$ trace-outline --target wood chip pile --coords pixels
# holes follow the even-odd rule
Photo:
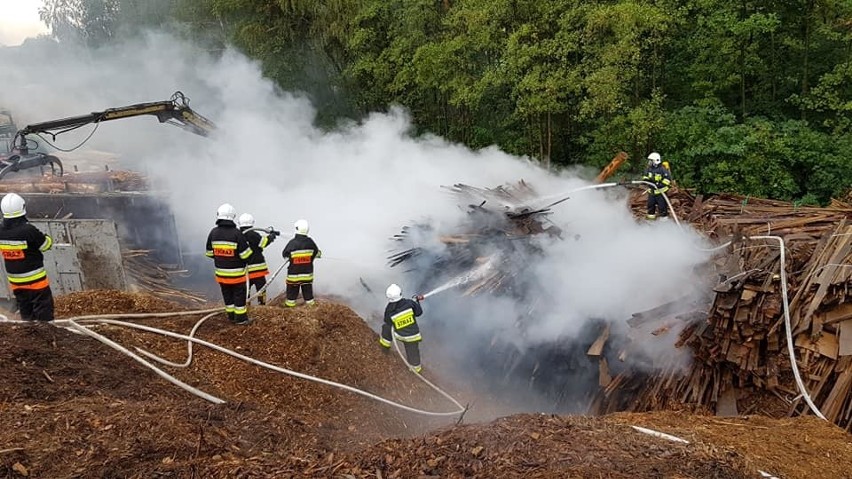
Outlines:
[[[602,390],[595,407],[600,412],[620,410],[645,410],[688,406],[708,409],[722,416],[760,412],[776,415],[794,415],[808,412],[794,381],[787,346],[780,271],[781,250],[777,242],[748,237],[778,235],[785,241],[790,316],[795,353],[804,383],[821,412],[831,421],[848,430],[852,425],[852,204],[836,201],[826,208],[797,207],[788,203],[724,195],[701,197],[680,190],[671,196],[679,218],[721,242],[732,240],[732,245],[718,253],[716,263],[718,278],[705,305],[700,301],[675,312],[667,306],[633,315],[629,325],[659,334],[679,334],[675,344],[692,349],[695,361],[684,371],[673,364],[650,376],[630,369],[612,378],[601,373]],[[644,196],[634,196],[632,207],[639,217],[644,207]],[[634,341],[644,341],[642,334],[634,334]]]
[[[262,369],[201,346],[194,348],[194,359],[188,368],[161,367],[184,381],[229,401],[215,406],[174,387],[137,362],[95,340],[52,325],[2,323],[0,353],[0,477],[251,478],[427,478],[686,477],[753,478],[759,468],[786,478],[811,478],[816,470],[824,477],[842,477],[852,457],[852,444],[845,433],[822,421],[802,417],[780,421],[759,418],[721,419],[666,413],[622,415],[610,417],[561,417],[548,414],[518,415],[493,422],[455,426],[452,421],[421,418],[347,392]],[[445,410],[448,401],[411,376],[397,356],[386,354],[376,341],[376,334],[347,307],[320,300],[314,307],[252,307],[250,326],[233,326],[222,316],[212,318],[199,327],[195,336],[267,362],[361,388],[402,403],[431,410]],[[89,314],[156,312],[181,308],[152,296],[114,291],[90,291],[57,297],[57,311],[61,317]],[[188,357],[184,341],[115,326],[99,326],[96,331],[129,348],[140,347],[177,363]],[[141,323],[187,334],[199,317],[140,319]],[[675,443],[636,432],[634,424],[685,437],[691,444]],[[449,391],[472,406],[467,418],[489,408],[489,399]],[[426,377],[441,384],[440,371],[427,369]]]

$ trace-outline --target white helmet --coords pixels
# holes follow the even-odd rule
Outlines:
[[[653,152],[649,154],[648,159],[654,166],[657,166],[661,164],[661,158],[660,154],[656,152]]]
[[[296,221],[294,225],[296,233],[299,234],[303,235],[307,235],[309,231],[309,225],[307,221],[308,220],[301,219],[297,221]]]
[[[390,302],[395,302],[399,301],[402,297],[402,292],[401,287],[396,284],[391,284],[386,291],[386,296]]]
[[[217,211],[217,220],[228,220],[233,221],[236,217],[236,210],[231,204],[225,203],[220,206]]]
[[[253,227],[255,223],[255,219],[250,213],[244,213],[239,216],[238,221],[238,226],[241,227],[249,227],[249,228]]]
[[[25,200],[17,194],[13,193],[6,194],[0,202],[0,209],[2,209],[3,217],[6,218],[16,218],[26,215]]]

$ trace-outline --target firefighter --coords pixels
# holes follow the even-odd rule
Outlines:
[[[29,223],[26,217],[25,200],[15,193],[9,193],[0,200],[0,209],[3,215],[3,222],[0,228],[0,246],[10,287],[16,299],[21,319],[31,321],[52,321],[54,317],[54,302],[43,260],[43,254],[53,246],[53,239]]]
[[[249,322],[246,305],[246,286],[247,262],[252,254],[252,250],[244,236],[237,227],[234,221],[236,217],[236,210],[232,205],[225,203],[218,208],[216,225],[209,234],[206,243],[206,255],[214,259],[216,281],[219,283],[229,320],[234,324],[243,325]]]
[[[419,302],[425,298],[420,295],[414,296],[413,299],[403,298],[401,287],[392,283],[386,290],[386,296],[388,300],[388,304],[385,310],[381,333],[379,340],[381,346],[390,349],[392,340],[392,336],[404,344],[408,364],[414,372],[419,374],[422,370],[419,347],[419,343],[422,339],[416,318],[422,315],[422,309]]]
[[[671,175],[668,169],[662,165],[660,153],[652,152],[648,157],[648,168],[643,175],[642,180],[654,184],[654,188],[648,190],[647,212],[646,219],[651,220],[656,220],[658,211],[661,219],[668,219],[668,206],[664,195],[670,188],[672,184]]]
[[[286,283],[286,295],[285,306],[295,308],[300,289],[306,305],[315,304],[312,285],[314,277],[313,270],[313,264],[316,259],[321,257],[321,253],[313,239],[308,236],[309,226],[307,220],[301,219],[295,222],[295,235],[285,247],[282,253],[283,257],[289,261]]]
[[[273,230],[266,234],[254,230],[248,231],[254,227],[255,222],[254,217],[248,213],[242,213],[238,219],[238,226],[252,249],[252,253],[247,264],[247,268],[249,283],[247,294],[250,294],[252,285],[258,293],[266,284],[266,277],[269,273],[268,267],[265,261],[263,250],[277,238],[279,232]],[[258,303],[262,305],[266,304],[266,291],[263,291],[258,297]]]

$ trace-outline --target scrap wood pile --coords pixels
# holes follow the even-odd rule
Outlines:
[[[160,264],[154,261],[150,254],[151,250],[127,250],[122,253],[123,263],[125,270],[128,275],[133,287],[160,298],[191,304],[201,304],[206,302],[206,298],[183,288],[174,287],[173,282],[175,277],[184,277],[190,273],[186,270],[177,269]]]
[[[120,170],[92,172],[67,172],[62,176],[56,176],[48,172],[40,176],[33,176],[23,175],[4,178],[0,185],[0,195],[10,192],[23,193],[101,193],[123,191],[144,191],[148,189],[148,179],[142,174],[137,172]]]
[[[457,199],[459,207],[466,212],[465,221],[453,231],[436,231],[432,224],[420,223],[405,227],[393,239],[401,244],[389,258],[389,266],[403,265],[423,279],[422,289],[434,287],[439,281],[466,276],[464,295],[506,291],[522,276],[524,255],[539,253],[537,249],[529,240],[540,233],[561,237],[562,231],[546,217],[551,213],[547,208],[533,208],[528,205],[539,197],[534,189],[522,179],[518,183],[490,188],[481,188],[460,184],[444,188]]]
[[[611,379],[601,378],[602,391],[596,405],[601,412],[619,409],[640,410],[687,405],[709,409],[725,415],[754,412],[761,405],[752,396],[776,399],[780,407],[770,413],[794,415],[808,412],[794,381],[787,345],[780,272],[781,250],[777,242],[749,237],[775,235],[782,237],[786,246],[785,268],[788,285],[790,320],[796,358],[805,387],[824,416],[844,428],[852,429],[852,205],[837,201],[825,208],[800,208],[788,203],[726,195],[703,197],[681,191],[674,194],[673,202],[680,218],[716,238],[733,240],[731,245],[717,255],[718,280],[705,305],[697,304],[678,310],[664,308],[635,314],[628,323],[659,334],[663,328],[679,335],[675,345],[690,348],[695,359],[685,371],[673,364],[649,376],[637,371],[627,371]],[[634,196],[633,209],[641,212],[644,198]]]

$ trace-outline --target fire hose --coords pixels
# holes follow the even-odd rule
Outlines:
[[[244,361],[261,367],[303,379],[339,388],[409,412],[430,416],[446,417],[463,415],[466,409],[453,399],[454,404],[459,405],[459,410],[448,412],[434,412],[411,407],[348,385],[298,372],[258,360],[213,343],[196,338],[190,335],[185,335],[166,330],[118,320],[89,317],[85,321],[114,325],[136,329],[184,340],[202,345]],[[123,347],[77,323],[81,318],[70,318],[54,321],[68,323],[74,328],[103,342],[125,353],[150,368],[169,381],[198,396],[215,403],[223,403],[224,401],[185,384],[174,378]],[[204,317],[199,323],[208,318]]]
[[[379,397],[352,387],[267,364],[193,337],[119,321],[112,321],[112,318],[136,318],[167,317],[183,315],[218,313],[225,308],[168,313],[151,313],[84,316],[62,320],[55,320],[54,323],[67,322],[82,333],[83,328],[74,321],[93,320],[110,324],[117,324],[146,330],[199,343],[255,364],[298,377],[339,387],[406,410],[423,414],[448,416],[462,414],[467,410],[451,397],[450,400],[462,410],[448,413],[435,413],[408,407]],[[814,414],[822,419],[826,419],[813,402],[802,380],[797,362],[792,334],[787,286],[785,245],[782,237],[765,235],[746,237],[751,240],[771,240],[778,241],[780,249],[780,276],[782,288],[782,301],[788,351],[795,381],[800,394]],[[595,185],[588,185],[570,192],[620,186],[625,186],[621,183],[606,183]],[[253,299],[262,294],[286,265],[286,261],[278,268],[264,287],[249,299]],[[683,228],[675,213],[670,200],[666,194],[661,192],[678,227]],[[160,370],[143,359],[123,348],[126,354],[148,366],[160,374]],[[461,284],[468,281],[457,281],[422,296],[425,297]],[[729,241],[712,249],[701,249],[705,251],[715,251],[729,246],[733,242]],[[636,180],[629,184],[656,186],[651,182]],[[437,388],[420,375],[418,375],[422,380],[448,398],[447,394]],[[568,199],[567,197],[551,203],[548,207],[558,204]],[[4,322],[14,321],[2,316]],[[397,352],[401,355],[398,344],[396,346]],[[199,322],[207,319],[208,315]]]
[[[457,406],[458,410],[447,412],[428,411],[404,405],[357,388],[325,379],[304,374],[257,360],[215,344],[195,338],[194,335],[203,322],[225,309],[220,307],[210,309],[163,313],[112,314],[96,315],[88,315],[51,321],[55,325],[68,324],[72,330],[90,336],[107,345],[116,349],[152,370],[159,376],[187,391],[206,400],[218,404],[224,403],[225,401],[195,388],[170,375],[126,348],[78,323],[80,321],[115,325],[138,329],[188,341],[188,357],[184,363],[172,363],[140,348],[135,348],[139,353],[161,363],[176,367],[187,367],[192,360],[192,344],[197,343],[259,366],[289,375],[343,389],[409,412],[430,416],[446,417],[459,416],[460,421],[467,409],[448,394],[419,374],[415,375],[422,381]],[[165,330],[117,320],[123,318],[159,318],[192,315],[205,314],[194,326],[188,336]],[[260,295],[286,265],[286,261],[272,275],[269,282],[250,299]],[[6,321],[23,323],[28,321],[12,320]]]
[[[759,236],[743,237],[749,240],[772,240],[778,242],[780,249],[780,276],[782,291],[783,314],[786,332],[787,347],[790,361],[798,391],[810,409],[818,417],[826,421],[825,417],[814,403],[802,380],[795,354],[795,349],[793,340],[789,307],[789,299],[787,287],[786,264],[786,248],[783,239],[779,236],[763,235]],[[656,184],[643,180],[635,180],[624,183],[604,183],[584,186],[559,195],[561,198],[543,207],[546,209],[563,202],[570,198],[570,194],[581,191],[631,185],[646,185],[656,188]],[[464,275],[423,295],[425,297],[469,282],[470,278],[466,280]],[[671,202],[665,192],[661,192],[674,221],[681,230],[685,229],[678,219]],[[720,245],[709,249],[696,247],[696,249],[706,252],[714,252],[726,248],[734,242],[728,241]],[[475,272],[468,273],[469,278],[474,276]]]

